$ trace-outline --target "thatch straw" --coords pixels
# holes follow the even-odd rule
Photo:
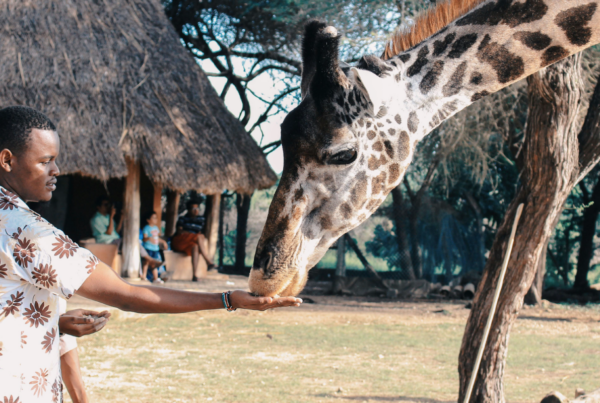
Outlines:
[[[2,46],[2,58],[0,62],[0,106],[20,104],[36,108],[47,114],[57,125],[61,141],[60,167],[63,173],[79,173],[102,180],[127,175],[125,156],[139,160],[150,179],[176,190],[194,189],[211,195],[226,189],[247,193],[271,186],[277,179],[258,146],[235,117],[226,108],[193,58],[181,44],[178,36],[166,17],[159,0],[5,0],[0,5],[0,42]]]

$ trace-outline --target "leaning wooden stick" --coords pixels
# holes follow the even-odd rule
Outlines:
[[[479,368],[484,350],[486,345],[490,329],[494,318],[498,300],[502,288],[505,275],[510,257],[518,224],[524,206],[521,202],[517,209],[507,249],[502,266],[490,311],[484,331],[483,336],[478,352],[465,397],[464,403],[469,403],[472,392]]]

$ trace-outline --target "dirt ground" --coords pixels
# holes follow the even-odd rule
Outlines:
[[[463,330],[470,311],[465,307],[466,301],[418,301],[322,296],[306,296],[303,306],[264,312],[238,311],[234,313],[211,311],[180,315],[141,315],[111,310],[115,315],[105,330],[96,335],[80,339],[82,373],[93,402],[130,401],[134,402],[169,401],[261,402],[267,400],[286,402],[456,402],[458,378],[456,364]],[[556,389],[570,397],[577,386],[589,390],[600,387],[600,306],[581,307],[549,304],[539,309],[523,309],[512,331],[505,380],[507,399],[512,402],[539,402],[546,393]],[[169,283],[169,287],[201,291],[218,291],[245,287],[246,278],[231,276],[227,279]],[[75,296],[69,303],[69,309],[81,307],[103,309],[98,303]]]

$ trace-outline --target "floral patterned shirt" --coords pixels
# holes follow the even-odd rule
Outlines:
[[[63,233],[30,209],[17,195],[0,186],[0,403],[62,402],[62,383],[60,368],[58,318],[59,319],[59,298],[68,299],[74,294],[96,267],[98,260],[91,252],[78,246]]]

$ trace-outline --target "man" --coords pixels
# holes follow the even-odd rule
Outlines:
[[[178,219],[176,226],[176,232],[171,241],[171,246],[174,251],[180,252],[192,257],[193,276],[192,281],[197,281],[197,272],[200,255],[205,259],[209,270],[213,269],[215,265],[210,256],[208,250],[208,242],[202,231],[204,227],[204,218],[199,216],[200,211],[198,201],[192,199],[186,203],[187,213]]]
[[[106,244],[114,244],[119,245],[121,240],[118,233],[121,229],[123,224],[123,213],[115,230],[114,217],[116,213],[116,209],[111,203],[107,196],[100,196],[96,202],[97,211],[90,221],[90,223],[94,237],[97,243]]]
[[[27,201],[49,201],[56,186],[56,176],[60,173],[56,161],[59,152],[60,142],[54,125],[44,114],[30,108],[17,106],[0,109],[0,376],[0,401],[33,403],[62,400],[59,348],[59,298],[67,299],[76,293],[90,299],[128,311],[144,313],[180,313],[208,309],[230,308],[263,309],[285,306],[298,306],[302,301],[293,297],[281,298],[255,297],[244,291],[234,291],[230,293],[199,293],[149,286],[134,286],[125,282],[87,250],[80,248],[59,230],[28,208]]]

